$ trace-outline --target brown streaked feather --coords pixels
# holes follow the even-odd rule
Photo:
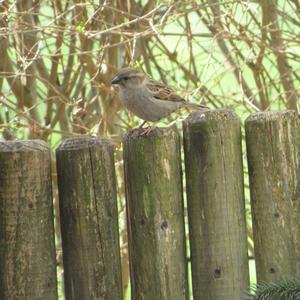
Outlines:
[[[152,93],[153,97],[159,100],[163,100],[177,102],[185,102],[185,100],[174,92],[172,89],[164,85],[163,83],[147,78],[146,85],[146,86],[151,93]]]

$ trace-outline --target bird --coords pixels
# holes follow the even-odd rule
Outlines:
[[[146,75],[139,69],[129,67],[125,67],[117,71],[110,84],[119,86],[119,95],[121,103],[130,111],[135,115],[144,121],[138,128],[142,128],[146,122],[156,123],[169,115],[173,112],[181,108],[203,109],[207,109],[207,107],[203,105],[188,102],[183,98],[177,94],[170,88],[162,83],[154,80]]]

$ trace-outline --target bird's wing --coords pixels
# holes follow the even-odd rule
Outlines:
[[[146,86],[150,92],[153,96],[155,98],[159,100],[163,100],[177,102],[185,102],[185,100],[174,92],[173,90],[163,84],[163,83],[147,78],[146,82]]]

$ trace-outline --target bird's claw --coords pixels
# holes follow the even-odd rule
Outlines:
[[[151,126],[150,126],[146,128],[143,128],[143,132],[139,135],[145,136],[144,135],[148,136],[149,135],[151,131],[155,129],[155,125]]]

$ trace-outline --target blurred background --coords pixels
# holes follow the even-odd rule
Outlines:
[[[140,124],[140,120],[124,110],[119,101],[117,90],[112,88],[110,82],[115,72],[125,65],[143,69],[147,74],[171,87],[189,101],[205,104],[211,108],[231,108],[243,122],[252,112],[268,110],[290,109],[299,111],[300,73],[300,4],[298,0],[231,1],[201,0],[194,1],[114,0],[98,1],[32,0],[2,1],[0,3],[0,140],[29,139],[42,139],[48,142],[53,152],[53,181],[56,182],[55,151],[63,139],[78,135],[93,135],[108,136],[116,146],[116,164],[118,179],[120,230],[124,290],[126,295],[129,278],[121,145],[122,133]],[[54,188],[54,201],[56,209],[56,224],[58,268],[62,300],[62,265],[57,190]],[[247,220],[248,226],[249,258],[254,257],[247,173],[245,169]],[[162,121],[158,126],[165,126],[174,120],[181,127],[179,115],[174,113],[170,118]],[[250,258],[250,268],[251,282],[255,281],[254,264]]]

